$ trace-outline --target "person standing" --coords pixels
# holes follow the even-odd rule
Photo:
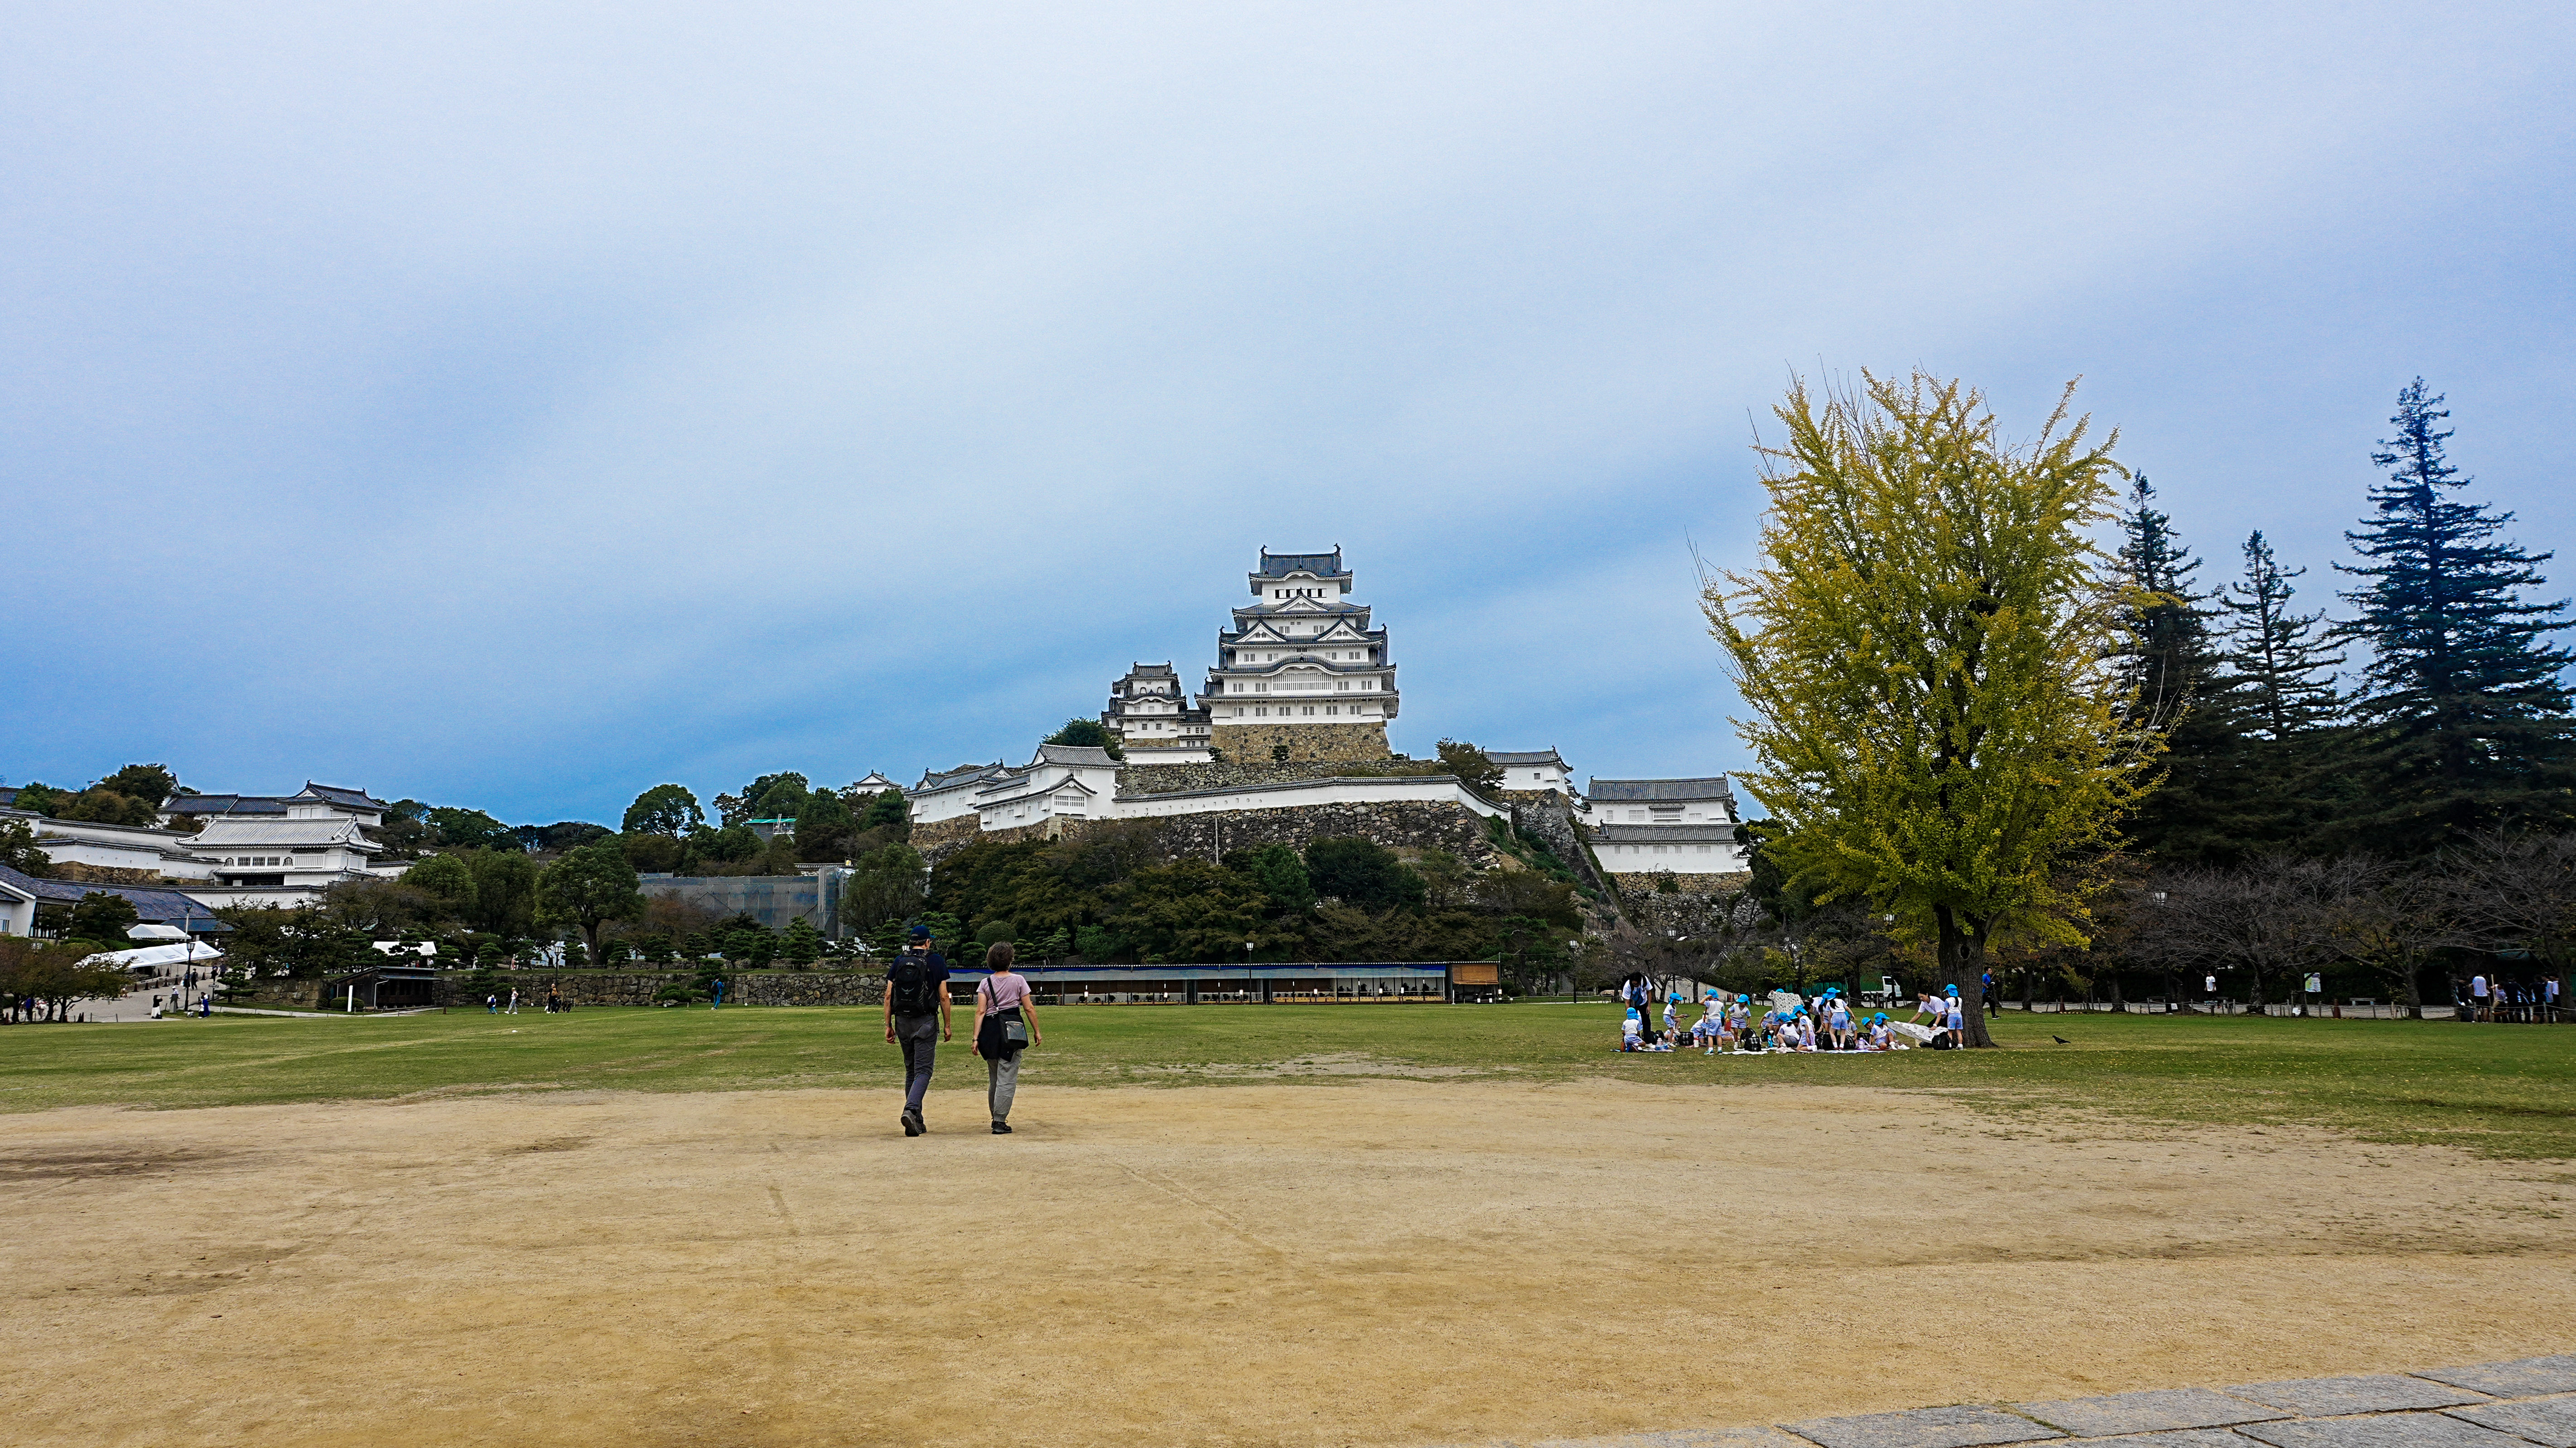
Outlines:
[[[906,1071],[905,1103],[900,1120],[907,1138],[926,1133],[922,1108],[935,1063],[937,1043],[952,1038],[947,961],[930,946],[930,929],[916,923],[909,932],[909,946],[889,965],[884,992],[884,1017],[887,1042],[900,1044]]]
[[[1015,946],[1006,942],[994,944],[987,952],[986,967],[990,973],[977,989],[975,1018],[970,1035],[975,1052],[988,1062],[988,1100],[992,1134],[1012,1134],[1008,1119],[1014,1097],[1022,1050],[1043,1042],[1034,1014],[1033,995],[1026,979],[1015,971]]]
[[[2483,1021],[2489,1019],[2489,984],[2487,978],[2481,973],[2473,975],[2471,982],[2471,992],[2473,999],[2472,1020]]]
[[[509,994],[506,1014],[519,1014],[518,1010],[520,995],[518,988],[513,986]]]

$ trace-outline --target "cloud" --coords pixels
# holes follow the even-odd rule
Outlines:
[[[2322,592],[2396,388],[2419,371],[2452,393],[2461,458],[2547,548],[2570,520],[2549,452],[2569,396],[2568,15],[2557,7],[2483,7],[2430,33],[2395,5],[2068,12],[2061,7],[643,7],[56,7],[30,15],[0,66],[6,292],[0,457],[18,542],[0,597],[26,630],[0,708],[0,773],[70,779],[148,756],[206,788],[288,788],[309,774],[534,818],[612,818],[637,789],[675,777],[710,792],[775,767],[836,779],[1019,753],[1138,658],[1201,671],[1255,548],[1344,545],[1406,671],[1399,743],[1555,744],[1602,774],[1734,767],[1728,695],[1696,614],[1688,542],[1741,562],[1761,506],[1746,442],[1789,371],[1923,366],[1973,377],[2032,426],[2071,375],[2220,573],[2246,529],[2264,527]]]

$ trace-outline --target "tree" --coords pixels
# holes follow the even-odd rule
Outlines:
[[[2240,681],[2230,674],[2209,630],[2208,594],[2194,586],[2200,563],[2174,532],[2169,515],[2153,505],[2154,491],[2143,474],[2133,480],[2130,508],[2120,517],[2124,540],[2118,556],[2132,590],[2124,622],[2132,641],[2119,676],[2129,695],[2132,727],[2163,735],[2167,745],[2157,786],[2144,796],[2127,831],[2135,845],[2158,858],[2178,862],[2233,861],[2264,836],[2262,785],[2244,738]]]
[[[829,790],[816,790],[808,794],[795,818],[795,845],[800,857],[808,859],[827,859],[837,854],[853,832],[854,822],[848,804],[839,794]]]
[[[514,938],[528,934],[533,927],[537,910],[538,868],[526,853],[513,848],[470,851],[461,858],[474,879],[474,891],[469,917],[481,930]]]
[[[12,935],[0,937],[0,998],[6,998],[13,1007],[20,998],[31,998],[39,1004],[38,1020],[56,1022],[68,1020],[72,1003],[85,999],[114,998],[130,983],[125,972],[112,965],[90,963],[91,946],[74,941],[48,942]]]
[[[865,932],[890,921],[898,924],[923,908],[931,870],[922,856],[906,844],[890,844],[857,859],[852,875],[842,884],[841,917],[849,929]]]
[[[35,835],[31,827],[22,821],[0,821],[0,865],[35,878],[50,878],[55,873],[51,857],[37,845]]]
[[[476,887],[474,874],[461,857],[451,854],[432,855],[415,864],[400,877],[402,882],[435,898],[455,917],[464,918],[472,913]]]
[[[2347,825],[2348,835],[2389,855],[2419,855],[2497,824],[2520,821],[2562,824],[2576,817],[2576,736],[2561,675],[2576,655],[2546,640],[2564,627],[2565,602],[2526,602],[2525,591],[2544,582],[2536,566],[2552,558],[2497,537],[2514,515],[2445,496],[2470,482],[2446,461],[2443,400],[2417,379],[2400,392],[2395,436],[2372,459],[2390,475],[2369,492],[2376,512],[2346,536],[2364,561],[2337,568],[2365,581],[2342,596],[2360,611],[2342,631],[2372,651],[2355,708],[2364,804]]]
[[[152,825],[158,817],[154,804],[99,786],[94,786],[61,803],[54,812],[56,819],[144,827]]]
[[[141,801],[157,809],[178,791],[178,782],[174,773],[161,764],[129,764],[97,782],[93,787]]]
[[[56,817],[60,808],[74,797],[75,792],[55,789],[38,782],[31,782],[17,788],[11,807],[47,817]]]
[[[1060,728],[1041,742],[1048,745],[1102,748],[1112,759],[1123,760],[1123,748],[1120,738],[1096,719],[1078,717],[1070,719]]]
[[[131,943],[126,930],[138,923],[139,916],[132,902],[121,894],[109,891],[91,891],[81,896],[71,909],[64,932],[66,938],[97,943],[111,949],[126,949]]]
[[[892,831],[892,838],[899,841],[908,840],[910,831],[909,802],[899,789],[880,791],[873,796],[859,820],[860,827],[867,830],[884,829]]]
[[[822,937],[812,923],[802,915],[792,918],[780,937],[779,955],[796,968],[801,969],[812,967],[822,954]]]
[[[521,826],[520,832],[526,849],[551,853],[559,853],[612,836],[615,832],[593,822],[566,820],[542,826]]]
[[[1304,852],[1305,869],[1316,895],[1339,899],[1343,904],[1366,910],[1380,910],[1423,903],[1427,891],[1421,877],[1402,864],[1392,851],[1361,837],[1322,838],[1309,844]]]
[[[2517,951],[2546,964],[2554,978],[2568,982],[2570,963],[2576,963],[2576,834],[2508,833],[2490,830],[2475,838],[2460,865],[2459,901],[2462,917],[2486,950]]]
[[[1776,412],[1788,429],[1784,447],[1763,449],[1769,501],[1761,571],[1710,580],[1704,606],[1752,716],[1739,724],[1761,767],[1744,778],[1779,832],[1765,844],[1790,879],[1823,899],[1862,898],[1934,943],[1941,977],[1961,988],[1971,1045],[1991,1045],[1979,1008],[1986,943],[1999,930],[2081,942],[2086,874],[2117,844],[2116,819],[2136,802],[2157,742],[2132,714],[2110,664],[2129,646],[2118,612],[2133,602],[2088,531],[2110,515],[2113,438],[2088,447],[2086,419],[2066,427],[2067,399],[2028,446],[2006,445],[1979,392],[1917,372],[1903,384],[1866,375],[1864,392],[1815,398],[1799,380]]]
[[[679,784],[660,784],[640,793],[624,813],[621,829],[623,833],[681,836],[704,827],[704,816],[698,800],[691,791]]]
[[[642,912],[645,905],[637,874],[615,839],[606,839],[568,852],[545,869],[538,882],[538,897],[546,911],[556,919],[578,925],[593,958],[597,958],[600,928],[610,920],[629,918]]]
[[[1278,910],[1295,913],[1311,908],[1317,898],[1306,863],[1296,850],[1287,845],[1274,842],[1247,851],[1231,852],[1224,863],[1251,879]]]
[[[1436,746],[1439,759],[1446,770],[1471,788],[1485,790],[1499,788],[1504,773],[1482,749],[1472,743],[1443,739]]]
[[[2294,611],[2292,580],[2305,574],[2306,569],[2283,570],[2263,534],[2257,529],[2244,543],[2245,577],[2228,587],[2220,606],[2232,616],[2228,627],[2229,662],[2243,683],[2246,726],[2259,738],[2273,742],[2293,741],[2330,728],[2339,720],[2342,702],[2333,680],[2345,657],[2322,632],[2323,612],[2301,614]]]
[[[758,857],[764,848],[760,836],[746,826],[735,824],[693,836],[684,841],[689,857],[724,864],[741,863]]]
[[[520,848],[515,831],[484,811],[449,807],[431,807],[425,811],[424,820],[436,845],[452,849],[480,849],[515,850]]]
[[[801,773],[789,771],[763,775],[752,781],[740,797],[744,809],[743,822],[754,819],[794,819],[801,810],[810,791],[809,780]],[[738,822],[728,818],[727,823]]]

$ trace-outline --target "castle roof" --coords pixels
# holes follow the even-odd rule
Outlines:
[[[1668,802],[1725,801],[1731,808],[1733,800],[1726,776],[1697,778],[1619,780],[1591,779],[1586,792],[1595,801],[1645,801]]]
[[[1488,750],[1484,751],[1489,760],[1498,766],[1532,766],[1552,763],[1564,768],[1566,763],[1555,748],[1540,751],[1508,751]]]
[[[1596,843],[1613,844],[1733,843],[1735,827],[1721,821],[1701,824],[1676,824],[1658,825],[1640,824],[1599,826],[1592,832]]]
[[[1279,578],[1302,572],[1328,578],[1349,577],[1342,566],[1340,546],[1336,545],[1329,553],[1273,554],[1264,546],[1260,552],[1260,563],[1255,576],[1269,578]]]
[[[1109,756],[1104,748],[1088,746],[1068,746],[1049,744],[1041,744],[1029,767],[1034,768],[1045,764],[1116,769],[1120,763]]]

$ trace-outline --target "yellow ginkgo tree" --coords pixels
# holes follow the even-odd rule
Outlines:
[[[1991,1045],[1979,1008],[1986,947],[2000,933],[2078,944],[2086,937],[2085,883],[2118,843],[2117,821],[2152,783],[2160,739],[2130,717],[2113,664],[2127,642],[2119,610],[2128,590],[2093,535],[2115,502],[2115,436],[2090,446],[2086,418],[2068,422],[2072,384],[2034,442],[2009,444],[1977,391],[1918,372],[1902,381],[1865,375],[1858,391],[1812,391],[1801,379],[1774,411],[1787,430],[1780,446],[1761,448],[1769,498],[1758,570],[1711,579],[1703,603],[1751,715],[1737,721],[1760,766],[1743,781],[1773,818],[1767,847],[1789,877],[1823,899],[1860,898],[1936,948],[1942,982],[1958,985],[1972,1045]]]

